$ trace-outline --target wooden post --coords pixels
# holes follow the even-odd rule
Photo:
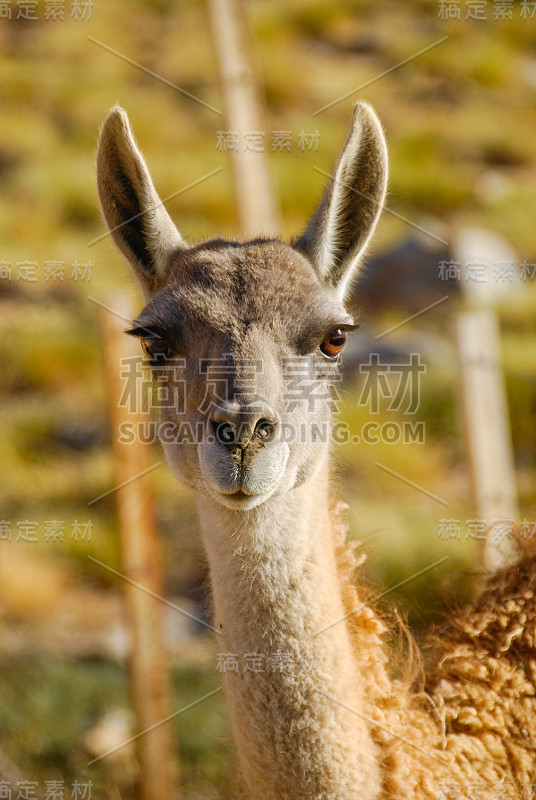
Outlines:
[[[459,357],[462,396],[476,508],[479,519],[486,519],[491,525],[483,549],[483,562],[485,570],[492,573],[516,562],[518,555],[517,545],[492,522],[499,520],[518,520],[518,515],[515,473],[505,388],[501,365],[500,336],[496,315],[493,311],[485,309],[463,312],[457,319],[457,345]]]
[[[108,383],[112,438],[115,457],[115,478],[117,485],[124,484],[116,493],[117,497],[123,572],[127,580],[124,587],[132,640],[130,660],[130,684],[138,734],[156,725],[172,713],[169,662],[163,635],[163,604],[127,581],[132,581],[162,597],[163,591],[161,544],[155,526],[150,472],[133,479],[150,468],[153,461],[150,448],[136,437],[129,445],[119,441],[120,426],[126,422],[136,424],[142,420],[148,421],[149,413],[142,414],[140,409],[132,410],[119,402],[125,388],[121,373],[121,365],[126,368],[125,359],[141,356],[138,342],[124,333],[133,312],[126,297],[122,295],[109,298],[108,305],[117,312],[118,317],[105,310],[100,313],[104,347],[106,375]],[[172,800],[177,797],[176,777],[178,769],[178,756],[174,752],[170,723],[165,723],[140,736],[136,741],[140,770],[142,800]]]
[[[209,13],[224,101],[226,126],[238,135],[237,151],[232,151],[236,194],[241,230],[246,236],[265,235],[278,235],[280,231],[280,216],[275,199],[265,152],[245,149],[246,141],[244,135],[256,132],[264,134],[262,147],[268,147],[266,131],[262,121],[260,80],[254,66],[253,48],[243,0],[209,0]]]

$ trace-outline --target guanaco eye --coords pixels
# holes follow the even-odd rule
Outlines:
[[[171,358],[171,353],[169,349],[161,340],[156,338],[142,337],[140,340],[140,344],[143,351],[150,360],[151,364]]]
[[[141,348],[145,355],[147,355],[150,359],[152,356],[151,346],[152,344],[152,340],[144,338],[140,338],[140,344]]]
[[[331,331],[328,337],[320,344],[320,349],[324,356],[330,359],[335,359],[343,350],[346,340],[346,332],[339,328]]]

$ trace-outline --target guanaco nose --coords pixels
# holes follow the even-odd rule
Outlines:
[[[234,402],[224,403],[214,408],[210,416],[209,423],[211,430],[217,441],[226,446],[245,448],[252,441],[258,441],[262,443],[268,443],[274,438],[277,427],[277,421],[275,413],[269,405],[260,400],[242,404]]]

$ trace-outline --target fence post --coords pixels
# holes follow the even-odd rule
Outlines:
[[[245,134],[266,133],[262,119],[261,82],[254,65],[253,46],[243,0],[208,0],[209,14],[225,108],[225,123],[238,137],[237,149],[232,151],[236,198],[241,229],[245,236],[266,235],[278,235],[280,231],[280,216],[273,189],[265,150],[245,149]],[[262,147],[266,147],[266,135]]]
[[[178,755],[173,751],[171,723],[158,725],[172,713],[169,657],[164,643],[163,622],[163,604],[146,592],[163,596],[162,557],[161,543],[156,530],[150,472],[152,459],[150,447],[135,436],[131,443],[123,443],[118,439],[122,423],[148,422],[151,415],[119,403],[124,389],[120,366],[124,359],[141,357],[138,341],[124,334],[132,315],[130,304],[124,294],[109,298],[107,305],[117,311],[117,317],[104,309],[100,314],[109,399],[112,440],[115,464],[115,478],[117,485],[123,485],[116,493],[120,534],[122,571],[126,578],[124,585],[127,612],[132,641],[129,668],[130,687],[138,734],[156,727],[135,739],[140,768],[140,783],[143,800],[174,800],[177,796]],[[144,586],[146,593],[128,581]]]
[[[515,472],[504,378],[502,371],[499,328],[496,314],[490,309],[468,310],[457,317],[456,332],[462,399],[475,505],[479,519],[487,520],[490,524],[486,539],[483,543],[482,559],[485,570],[492,573],[516,562],[519,552],[514,541],[496,521],[512,520],[514,524],[518,518]]]

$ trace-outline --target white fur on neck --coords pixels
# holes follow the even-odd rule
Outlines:
[[[247,798],[269,800],[347,800],[364,797],[373,799],[379,792],[377,757],[365,720],[356,712],[363,707],[360,679],[345,621],[317,636],[317,632],[345,616],[338,580],[333,543],[329,528],[327,464],[309,482],[281,497],[276,496],[249,512],[234,512],[204,499],[199,504],[204,543],[209,557],[215,609],[215,625],[221,632],[219,651],[237,657],[240,672],[227,672],[222,675],[230,705]],[[277,653],[287,653],[291,664],[290,670],[243,672],[244,656],[258,653],[267,663]]]

